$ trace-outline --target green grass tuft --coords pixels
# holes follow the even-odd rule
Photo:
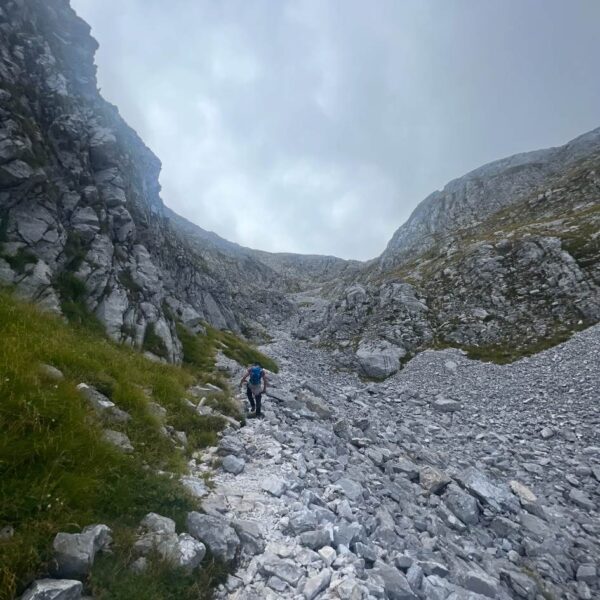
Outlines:
[[[149,323],[146,328],[142,346],[144,350],[148,351],[157,356],[163,358],[168,358],[168,352],[164,340],[156,333],[154,323]]]
[[[127,544],[115,543],[115,554],[107,556],[99,556],[90,583],[91,592],[95,600],[209,600],[213,597],[212,589],[225,581],[228,572],[226,565],[207,554],[198,571],[190,574],[181,569],[177,569],[154,556],[150,558],[147,570],[139,574],[133,573],[129,567],[132,558]]]
[[[2,254],[1,256],[10,266],[15,272],[22,274],[25,272],[27,265],[37,263],[37,258],[33,253],[23,248],[19,248],[15,255]]]
[[[205,334],[194,334],[180,323],[177,328],[178,337],[182,341],[184,356],[184,362],[194,367],[204,370],[214,369],[216,353],[220,349],[225,356],[236,361],[241,365],[249,365],[258,362],[265,368],[275,373],[280,371],[275,361],[263,354],[250,344],[230,332],[216,329],[205,324]]]
[[[77,326],[84,327],[98,334],[104,334],[104,327],[97,317],[88,309],[85,301],[86,295],[86,291],[84,282],[78,278],[72,272],[64,271],[57,275],[54,282],[54,286],[58,293],[61,301],[61,308],[64,315],[70,323]]]

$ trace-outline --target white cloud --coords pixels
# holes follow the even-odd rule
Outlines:
[[[594,76],[600,51],[600,3],[583,0],[489,0],[485,2],[426,0],[382,0],[368,5],[362,0],[230,0],[219,2],[208,0],[72,0],[73,7],[90,22],[101,46],[97,58],[101,88],[163,162],[163,198],[166,204],[197,224],[241,244],[269,250],[335,254],[351,258],[371,258],[382,251],[390,236],[424,197],[450,180],[485,162],[511,153],[557,144],[599,125],[600,79]]]

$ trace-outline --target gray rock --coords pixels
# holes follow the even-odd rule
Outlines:
[[[354,549],[355,554],[360,558],[362,558],[369,562],[373,563],[378,559],[378,555],[375,549],[370,545],[365,544],[361,542],[356,542]]]
[[[324,400],[318,398],[313,396],[303,396],[304,401],[308,410],[318,415],[322,419],[329,419],[333,416],[333,412],[330,407],[326,404]]]
[[[168,553],[165,553],[164,558],[171,561],[177,566],[189,572],[197,568],[201,563],[206,553],[206,549],[203,543],[195,539],[192,536],[182,532],[178,537],[176,548]]]
[[[120,409],[110,400],[103,394],[98,391],[94,388],[84,383],[80,383],[77,388],[81,395],[86,399],[89,404],[98,414],[106,416],[111,421],[123,423],[129,421],[132,417],[127,413]]]
[[[392,468],[394,472],[402,474],[412,481],[417,481],[419,478],[419,469],[415,463],[408,459],[403,457],[399,459],[393,463]]]
[[[427,576],[447,577],[449,574],[449,569],[443,564],[437,561],[433,560],[428,560],[424,561],[420,561],[419,564]]]
[[[32,168],[26,163],[20,160],[14,160],[6,164],[0,165],[0,188],[5,188],[17,185],[31,178],[34,172]]]
[[[518,598],[523,598],[527,600],[535,600],[538,593],[538,586],[534,580],[520,572],[503,570],[500,574],[501,578]]]
[[[315,512],[304,508],[289,514],[289,528],[296,536],[304,532],[316,529],[318,524],[317,516]]]
[[[267,586],[276,591],[281,593],[285,592],[288,588],[288,584],[280,578],[275,576],[270,576],[267,582]]]
[[[478,523],[479,519],[479,510],[476,499],[464,492],[457,485],[450,485],[447,489],[444,495],[444,501],[449,510],[464,523],[467,525],[474,525]]]
[[[422,568],[416,563],[411,565],[406,574],[407,580],[409,584],[413,590],[419,590],[421,587],[424,575]]]
[[[244,460],[233,455],[228,455],[223,459],[222,463],[222,467],[226,472],[231,473],[235,475],[240,474],[244,470],[245,466],[245,462]]]
[[[238,519],[232,521],[231,525],[239,537],[243,550],[251,555],[255,555],[263,553],[265,549],[265,543],[260,525],[255,521]]]
[[[582,581],[586,583],[591,584],[595,583],[598,577],[596,566],[593,564],[590,563],[586,564],[582,564],[577,568],[576,577],[577,581]]]
[[[330,567],[335,560],[337,556],[336,550],[329,546],[325,546],[317,551],[322,560],[326,567]]]
[[[41,579],[33,583],[22,596],[20,600],[80,600],[83,587],[81,582],[73,580],[63,579]]]
[[[305,600],[314,600],[317,596],[328,588],[331,581],[332,573],[330,569],[324,569],[319,573],[307,579],[303,589],[303,592]]]
[[[261,487],[263,490],[276,497],[281,497],[285,492],[287,488],[287,485],[285,481],[279,478],[275,477],[269,477],[262,481]]]
[[[362,541],[364,538],[364,529],[358,522],[348,523],[341,522],[339,525],[334,526],[333,531],[333,542],[335,547],[339,549],[340,546],[348,547],[356,541]]]
[[[516,512],[519,510],[519,504],[516,497],[512,494],[506,486],[493,483],[484,473],[473,467],[471,467],[459,475],[457,479],[462,486],[481,501],[497,511],[507,510],[505,511]]]
[[[345,495],[352,501],[356,501],[362,496],[364,491],[362,486],[357,482],[351,479],[347,478],[342,478],[337,481],[336,485],[340,487]]]
[[[243,445],[238,438],[230,435],[221,438],[218,449],[220,455],[223,456],[231,455],[236,456],[243,456],[245,453],[245,449]]]
[[[436,410],[443,413],[451,413],[459,411],[461,408],[461,403],[451,399],[446,398],[442,396],[437,396],[432,403],[432,407]]]
[[[457,576],[458,583],[463,587],[468,590],[490,598],[496,598],[499,590],[499,581],[479,570],[460,571]]]
[[[103,430],[103,439],[121,451],[125,453],[133,453],[134,449],[127,435],[121,432],[113,430]]]
[[[140,574],[146,572],[149,566],[149,561],[145,556],[141,556],[132,562],[129,568],[133,573]]]
[[[372,571],[383,579],[385,589],[386,597],[392,600],[416,600],[418,598],[412,590],[404,574],[395,568],[377,560]]]
[[[259,564],[260,564],[259,568],[262,574],[268,576],[275,576],[284,581],[294,588],[296,587],[300,579],[304,574],[304,570],[299,567],[291,561],[279,559],[272,556],[265,556]]]
[[[162,406],[156,402],[150,401],[147,406],[150,413],[155,417],[160,420],[164,420],[167,416],[167,410]]]
[[[426,466],[419,470],[419,481],[421,486],[430,494],[440,494],[451,481],[450,477],[440,470],[430,466]]]
[[[548,525],[541,519],[531,514],[523,512],[519,516],[519,521],[522,527],[526,530],[528,534],[537,539],[542,540],[547,536],[551,535],[551,531]]]
[[[378,379],[386,378],[398,371],[400,367],[400,361],[406,354],[406,350],[403,348],[382,340],[378,341],[362,341],[356,353],[356,357],[363,373],[368,377],[372,377]]]
[[[204,481],[198,477],[190,476],[183,476],[180,480],[182,484],[189,493],[196,498],[202,498],[208,494],[208,490]]]
[[[240,545],[240,540],[236,532],[225,519],[203,514],[196,512],[191,512],[187,514],[186,525],[188,532],[198,540],[202,541],[210,550],[212,554],[226,561],[233,561]]]
[[[422,582],[422,592],[427,600],[444,600],[450,597],[450,595],[454,587],[448,581],[441,577],[436,575],[431,575],[424,578]],[[465,595],[461,596],[466,600]]]
[[[301,544],[313,550],[318,550],[330,544],[332,540],[328,531],[323,529],[304,532],[299,535],[299,539]]]
[[[585,492],[581,490],[572,488],[568,493],[568,497],[573,503],[582,508],[588,511],[591,511],[595,509],[595,504]]]
[[[167,517],[162,516],[155,513],[148,513],[140,523],[141,527],[149,531],[157,533],[176,533],[176,526],[175,521]]]
[[[63,578],[83,578],[88,575],[93,564],[97,552],[107,547],[111,540],[111,530],[105,525],[96,525],[84,529],[82,533],[77,534],[59,533],[55,536],[53,543],[55,570],[57,576]]]
[[[64,379],[64,375],[60,370],[53,366],[48,364],[42,364],[40,367],[40,371],[49,379],[53,381],[60,381]]]

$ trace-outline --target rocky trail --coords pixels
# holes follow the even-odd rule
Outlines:
[[[250,420],[240,431],[230,431],[192,467],[200,475],[218,455],[223,460],[212,491],[203,503],[206,515],[188,529],[215,553],[238,562],[235,573],[217,593],[217,598],[247,599],[308,598],[360,600],[375,598],[412,599],[597,598],[600,593],[598,576],[600,473],[599,415],[598,411],[600,327],[593,327],[555,348],[504,367],[469,360],[456,350],[423,352],[398,374],[382,383],[363,384],[356,376],[334,371],[327,355],[282,333],[267,349],[283,366],[271,389],[279,400],[267,399],[264,420]]]

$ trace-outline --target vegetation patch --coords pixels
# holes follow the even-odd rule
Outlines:
[[[551,348],[570,339],[574,332],[584,330],[586,325],[574,325],[571,329],[567,330],[563,329],[558,330],[554,335],[536,340],[528,343],[519,344],[506,342],[504,343],[483,345],[479,346],[473,345],[462,345],[449,342],[439,342],[435,344],[434,349],[456,348],[464,351],[469,359],[485,362],[491,362],[497,364],[508,364]]]
[[[207,554],[199,570],[191,574],[181,569],[177,569],[165,562],[155,555],[149,557],[148,569],[141,573],[133,573],[129,567],[133,558],[131,550],[132,535],[128,538],[115,540],[113,555],[99,555],[90,582],[90,590],[95,600],[211,600],[213,588],[225,581],[228,571],[224,563]]]
[[[73,273],[69,271],[63,271],[56,276],[54,280],[54,286],[58,293],[61,301],[61,310],[70,323],[74,325],[86,328],[99,334],[104,333],[104,327],[97,317],[89,310],[86,304],[86,292],[85,283]]]
[[[24,273],[28,265],[37,263],[37,257],[30,251],[24,248],[19,248],[13,256],[3,252],[0,256],[11,266],[12,270],[20,274]]]
[[[204,325],[205,333],[201,334],[194,334],[180,323],[177,327],[177,334],[183,346],[184,362],[194,367],[206,370],[214,369],[217,351],[221,350],[225,356],[236,361],[243,366],[258,362],[265,368],[272,372],[277,373],[279,369],[275,361],[262,353],[253,346],[230,332],[216,329],[206,324]]]
[[[168,351],[164,340],[157,334],[153,323],[149,323],[146,328],[144,335],[142,346],[144,350],[148,351],[157,356],[163,358],[168,358]]]
[[[152,511],[173,518],[181,529],[187,512],[197,508],[197,503],[178,482],[178,475],[185,472],[188,454],[216,441],[216,435],[225,422],[219,417],[201,417],[186,401],[186,390],[197,381],[198,370],[150,362],[140,353],[114,343],[90,329],[67,325],[59,318],[39,312],[34,306],[20,302],[3,291],[0,295],[0,423],[0,527],[11,525],[16,533],[11,539],[0,541],[0,600],[13,600],[34,579],[47,575],[53,537],[60,531],[75,532],[92,523],[105,523],[114,529],[117,541],[115,555],[100,561],[89,582],[95,598],[204,598],[223,571],[217,563],[208,563],[193,579],[154,564],[147,575],[134,577],[126,567],[129,559],[123,538],[136,527],[142,517]],[[89,406],[75,386],[82,382],[93,385],[132,417],[127,423],[111,423],[109,427],[126,433],[135,450],[127,456],[103,441],[103,430],[108,424]],[[161,432],[163,423],[148,409],[150,399],[167,409],[166,423],[187,434],[189,444],[185,453]],[[64,379],[57,381],[45,374],[40,365],[49,363],[63,372]],[[178,596],[162,591],[172,587]],[[218,393],[212,402],[220,402]]]

